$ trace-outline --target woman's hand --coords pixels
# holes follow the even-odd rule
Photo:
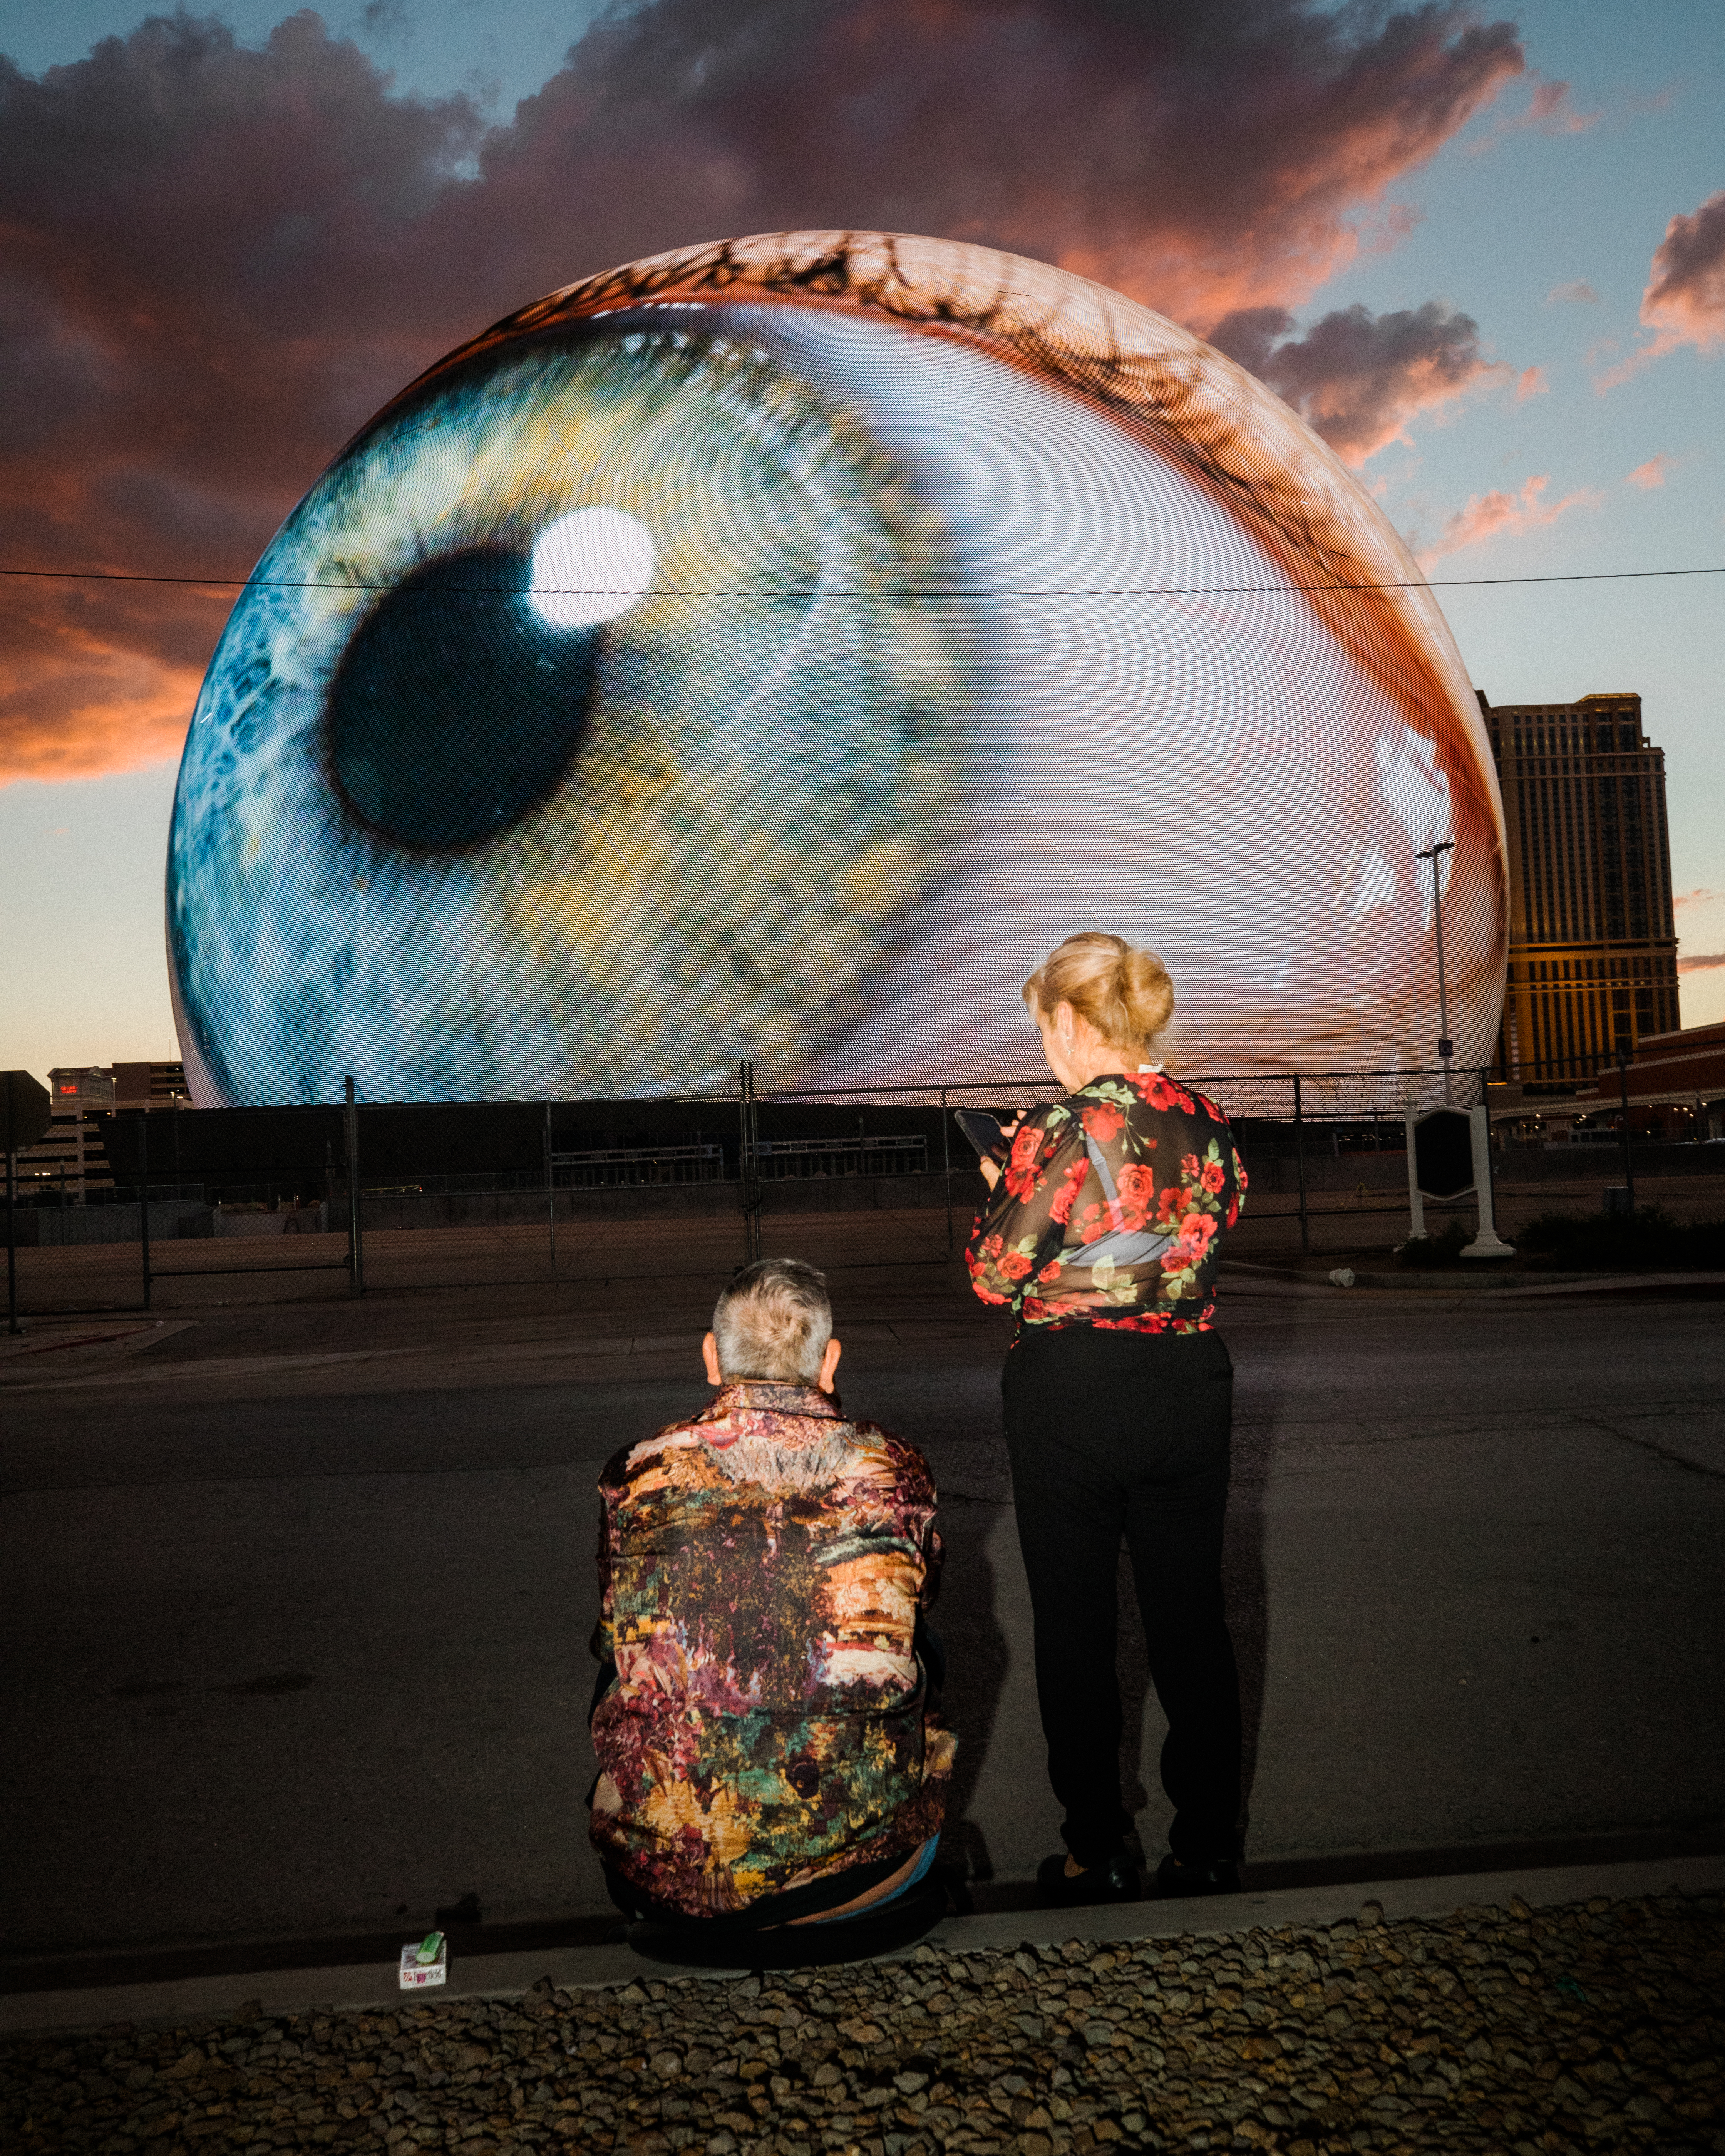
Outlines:
[[[991,1159],[983,1157],[979,1162],[979,1168],[991,1192],[999,1186],[1002,1173],[1001,1165]],[[1002,1135],[1009,1146],[1024,1120],[1024,1111],[1021,1111],[1010,1123],[1003,1127]]]

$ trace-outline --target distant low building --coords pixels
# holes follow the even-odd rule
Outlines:
[[[114,1090],[113,1106],[119,1109],[144,1109],[189,1108],[193,1106],[182,1061],[155,1061],[151,1062],[116,1062],[111,1066]]]
[[[114,1186],[102,1139],[103,1128],[114,1100],[113,1073],[105,1067],[60,1067],[48,1074],[52,1113],[49,1130],[38,1143],[18,1152],[16,1166],[18,1195],[24,1202],[83,1204],[93,1194],[107,1195]]]
[[[1725,1021],[1644,1037],[1626,1074],[1631,1123],[1637,1128],[1655,1127],[1666,1139],[1725,1140]],[[1600,1073],[1597,1086],[1598,1113],[1621,1107],[1622,1079],[1614,1071]],[[1586,1094],[1577,1094],[1577,1106],[1593,1108]]]
[[[157,1111],[191,1106],[182,1064],[177,1061],[116,1063],[111,1066],[58,1066],[49,1073],[51,1112],[50,1130],[35,1146],[19,1150],[16,1168],[18,1195],[24,1201],[81,1204],[110,1196],[115,1182],[104,1140],[109,1116],[116,1111]]]
[[[1493,707],[1482,693],[1479,699],[1497,764],[1506,819],[1510,893],[1508,972],[1498,1063],[1510,1081],[1536,1087],[1588,1081],[1623,1048],[1674,1032],[1680,1022],[1663,752],[1644,736],[1639,694],[1592,693],[1573,703]]]

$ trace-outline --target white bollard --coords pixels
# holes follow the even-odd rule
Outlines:
[[[1410,1099],[1404,1103],[1404,1124],[1410,1225],[1408,1241],[1425,1240],[1427,1233],[1424,1222],[1423,1197],[1419,1187],[1419,1177],[1415,1155],[1415,1132],[1419,1112]]]
[[[1476,1238],[1458,1254],[1464,1259],[1487,1259],[1514,1257],[1514,1248],[1503,1242],[1496,1233],[1493,1209],[1488,1111],[1483,1105],[1473,1107],[1470,1112],[1472,1162],[1478,1218]]]

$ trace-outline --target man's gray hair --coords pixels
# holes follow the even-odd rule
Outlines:
[[[739,1269],[718,1298],[712,1322],[721,1373],[727,1381],[748,1380],[815,1384],[834,1326],[824,1274],[794,1258],[764,1258]]]

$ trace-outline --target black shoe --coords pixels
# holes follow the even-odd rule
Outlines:
[[[1156,1892],[1158,1898],[1180,1898],[1240,1892],[1241,1889],[1237,1866],[1233,1860],[1215,1860],[1202,1863],[1185,1862],[1170,1854],[1162,1861],[1156,1876]]]
[[[1049,1856],[1039,1866],[1037,1881],[1040,1900],[1045,1904],[1060,1907],[1136,1902],[1142,1898],[1140,1878],[1133,1861],[1122,1851],[1102,1864],[1084,1869],[1075,1877],[1065,1874],[1066,1856],[1062,1853]]]

